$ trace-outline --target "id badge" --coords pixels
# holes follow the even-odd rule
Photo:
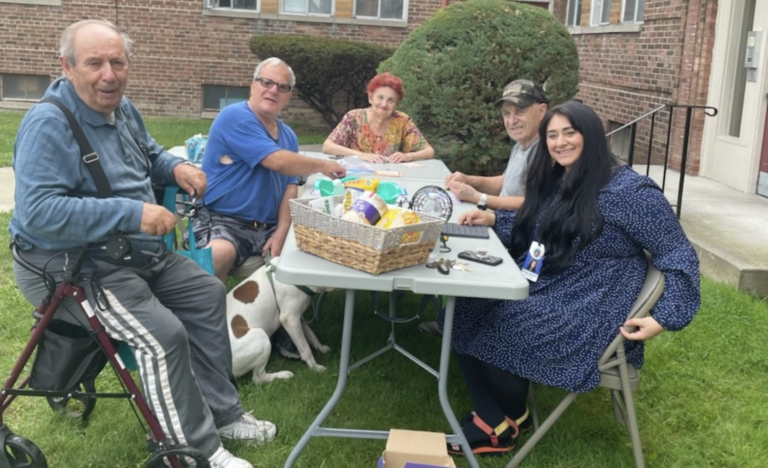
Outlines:
[[[524,277],[531,282],[537,282],[545,257],[545,248],[543,244],[533,241],[528,251],[524,262],[522,271],[521,272]]]

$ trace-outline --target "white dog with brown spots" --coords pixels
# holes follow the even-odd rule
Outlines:
[[[293,373],[289,371],[270,373],[265,371],[271,352],[270,336],[282,325],[295,344],[303,361],[313,370],[320,372],[324,371],[325,367],[316,363],[310,345],[322,353],[327,353],[331,348],[320,343],[315,334],[302,319],[302,315],[311,302],[311,297],[292,285],[283,284],[273,279],[274,291],[267,275],[269,265],[264,265],[230,291],[227,296],[227,317],[233,360],[233,373],[237,378],[253,370],[252,379],[255,383],[269,382],[275,379],[287,379],[293,377]],[[271,265],[276,265],[278,257],[271,259]]]

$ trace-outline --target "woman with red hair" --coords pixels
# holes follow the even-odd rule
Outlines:
[[[405,95],[401,79],[389,73],[376,75],[369,83],[367,89],[370,107],[348,111],[323,144],[323,153],[347,156],[356,155],[366,161],[376,163],[399,163],[433,158],[435,153],[409,116],[395,109]]]

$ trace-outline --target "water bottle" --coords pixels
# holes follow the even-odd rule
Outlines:
[[[430,192],[428,195],[428,199],[422,209],[422,213],[438,218],[442,218],[442,208],[439,201],[438,197],[438,193],[434,192]]]

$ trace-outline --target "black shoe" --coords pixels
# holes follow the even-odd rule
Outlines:
[[[284,357],[288,359],[298,360],[302,359],[296,347],[291,338],[282,326],[271,336],[272,347],[277,350]]]

